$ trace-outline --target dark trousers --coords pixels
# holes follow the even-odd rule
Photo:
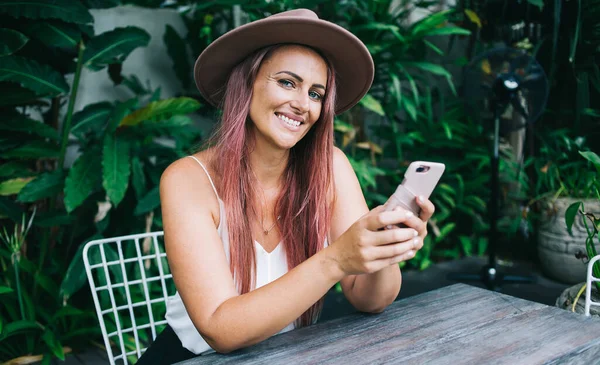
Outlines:
[[[171,364],[189,359],[198,356],[183,347],[179,339],[171,327],[168,324],[163,331],[157,336],[155,340],[139,359],[136,365],[162,365]]]

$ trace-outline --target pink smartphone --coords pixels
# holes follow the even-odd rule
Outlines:
[[[445,169],[445,165],[441,163],[422,161],[415,161],[410,164],[405,174],[402,183],[397,188],[393,195],[387,201],[384,206],[386,211],[391,210],[399,206],[411,211],[418,217],[420,213],[420,208],[416,202],[416,196],[422,196],[427,199],[433,191],[442,175]]]

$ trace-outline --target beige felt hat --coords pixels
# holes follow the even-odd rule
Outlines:
[[[280,13],[243,25],[228,32],[209,45],[199,56],[194,66],[194,76],[197,87],[204,98],[214,106],[219,106],[223,97],[223,90],[233,68],[256,50],[270,45],[291,43],[309,46],[321,52],[331,63],[336,72],[337,95],[336,114],[340,114],[355,105],[368,91],[372,83],[374,75],[374,65],[370,54],[365,45],[355,36],[345,29],[333,23],[321,19],[313,12],[307,9],[297,9]]]

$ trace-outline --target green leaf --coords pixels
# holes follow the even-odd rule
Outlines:
[[[55,336],[51,330],[47,329],[42,336],[42,339],[46,344],[51,351],[54,356],[61,360],[65,359],[63,348],[59,340]]]
[[[64,78],[59,72],[47,65],[41,64],[31,59],[15,56],[8,56],[6,57],[0,57],[0,81],[10,81],[19,83],[23,86],[39,94],[57,95],[63,93],[68,93],[69,87]]]
[[[575,221],[575,217],[576,217],[579,211],[580,207],[582,207],[582,202],[575,202],[570,205],[567,209],[565,213],[565,218],[567,229],[570,235],[573,235],[572,231],[572,227]]]
[[[381,116],[385,116],[385,113],[382,106],[380,102],[371,95],[367,94],[360,100],[360,104],[367,109],[372,111],[377,114]]]
[[[21,86],[20,84],[9,82],[0,82],[0,95],[2,95],[2,98],[0,98],[0,106],[19,105],[28,104],[33,102],[41,96],[30,90]],[[37,104],[40,104],[44,102],[38,101]]]
[[[429,30],[424,33],[424,35],[430,36],[449,35],[470,35],[471,31],[468,30],[463,28],[457,27],[445,27],[441,28],[437,28]]]
[[[141,199],[146,192],[146,180],[141,162],[139,158],[136,155],[132,160],[132,183],[138,200]]]
[[[3,116],[3,120],[0,126],[0,130],[6,130],[38,135],[38,136],[52,139],[58,141],[60,138],[58,133],[55,129],[44,123],[33,119],[31,119],[24,115],[19,113],[8,113]]]
[[[67,302],[69,298],[85,285],[87,277],[86,274],[83,257],[83,250],[86,244],[80,244],[78,249],[70,263],[60,287],[59,295],[61,296],[63,303]],[[87,242],[102,238],[102,235],[97,234],[82,242]]]
[[[159,185],[150,190],[142,199],[140,199],[134,211],[134,215],[140,215],[151,211],[160,206],[160,202]]]
[[[106,128],[106,133],[114,133],[120,124],[121,125],[122,121],[129,112],[137,106],[137,100],[135,97],[124,102],[117,102],[116,105],[111,112],[109,119],[109,122]]]
[[[526,1],[530,4],[538,7],[540,11],[542,11],[544,6],[544,0],[528,0]]]
[[[13,291],[13,289],[9,287],[4,286],[0,286],[0,295],[10,293],[14,292]]]
[[[83,0],[83,4],[89,9],[105,9],[115,7],[119,5],[121,5],[121,0]]]
[[[189,88],[192,78],[189,72],[192,68],[190,62],[187,50],[187,43],[177,32],[171,25],[167,25],[163,38],[163,40],[167,48],[167,51],[173,63],[173,67],[176,75],[181,83],[184,89]]]
[[[64,188],[64,183],[65,177],[62,170],[57,170],[39,175],[36,179],[32,181],[23,188],[16,199],[21,202],[33,202],[42,199],[56,196],[62,192]]]
[[[16,178],[0,182],[0,196],[6,196],[15,195],[19,193],[25,186],[34,179],[30,177],[28,178]]]
[[[417,121],[417,110],[415,105],[411,99],[407,98],[402,98],[402,103],[406,112],[410,116],[413,121]]]
[[[79,1],[65,0],[0,0],[0,13],[4,13],[16,18],[24,17],[31,19],[59,19],[66,22],[83,24],[92,23],[94,19],[89,12]]]
[[[186,97],[180,97],[161,100],[150,103],[144,107],[126,116],[121,122],[120,126],[134,126],[145,120],[157,122],[169,118],[174,115],[181,114],[188,114],[193,112],[200,108],[201,104],[194,99]]]
[[[404,62],[403,65],[405,66],[409,66],[421,69],[422,70],[432,73],[436,75],[447,77],[452,77],[450,73],[443,67],[439,65],[427,62]]]
[[[99,70],[105,67],[109,64],[122,63],[129,54],[138,47],[143,47],[147,46],[150,40],[150,35],[145,31],[140,28],[134,27],[126,27],[124,28],[118,28],[101,34],[91,39],[86,46],[83,57],[84,65],[93,70]]]
[[[428,46],[431,49],[436,53],[443,56],[444,54],[444,52],[436,46],[430,42],[426,40],[423,40],[423,41],[427,47]]]
[[[420,21],[415,24],[412,30],[412,35],[417,35],[426,31],[437,27],[448,21],[448,16],[454,11],[451,9],[443,11],[441,11],[430,15],[424,18]]]
[[[88,150],[76,160],[70,170],[65,182],[64,201],[67,212],[71,213],[76,208],[93,192],[97,191],[102,179],[101,166],[101,157],[99,151],[95,148]]]
[[[12,54],[20,49],[28,42],[28,38],[23,34],[17,31],[11,29],[5,28],[0,28],[0,57],[5,56]]]
[[[65,23],[60,21],[47,21],[45,22],[34,22],[27,26],[24,31],[32,37],[37,39],[49,47],[55,47],[68,49],[75,50],[81,38],[81,30],[77,25]]]
[[[24,333],[41,331],[40,327],[37,323],[33,321],[22,320],[18,320],[9,323],[4,326],[4,330],[0,334],[0,341],[5,340],[13,336]]]
[[[117,135],[107,134],[104,139],[102,167],[103,167],[103,186],[106,191],[108,196],[112,203],[116,206],[120,203],[124,196],[128,187],[130,172],[130,147],[127,141]]]
[[[592,163],[598,169],[600,169],[600,157],[595,153],[590,151],[580,152],[582,151],[578,152],[586,159]]]
[[[85,135],[91,133],[95,135],[99,134],[103,131],[107,124],[108,120],[113,108],[112,104],[108,102],[100,102],[102,103],[89,104],[82,110],[74,114],[72,118],[72,127],[70,133],[80,138],[84,138]]]
[[[57,144],[43,141],[34,141],[10,150],[5,152],[0,153],[0,157],[5,158],[36,159],[56,158],[59,156],[60,148]]]

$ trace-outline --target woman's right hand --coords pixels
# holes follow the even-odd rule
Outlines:
[[[368,274],[376,272],[390,265],[411,259],[423,244],[417,233],[425,223],[408,211],[399,207],[395,210],[385,212],[383,206],[378,206],[359,219],[330,246],[334,251],[334,259],[337,263],[340,270],[346,275]],[[406,228],[399,228],[383,229],[389,225],[397,225],[403,222]]]

